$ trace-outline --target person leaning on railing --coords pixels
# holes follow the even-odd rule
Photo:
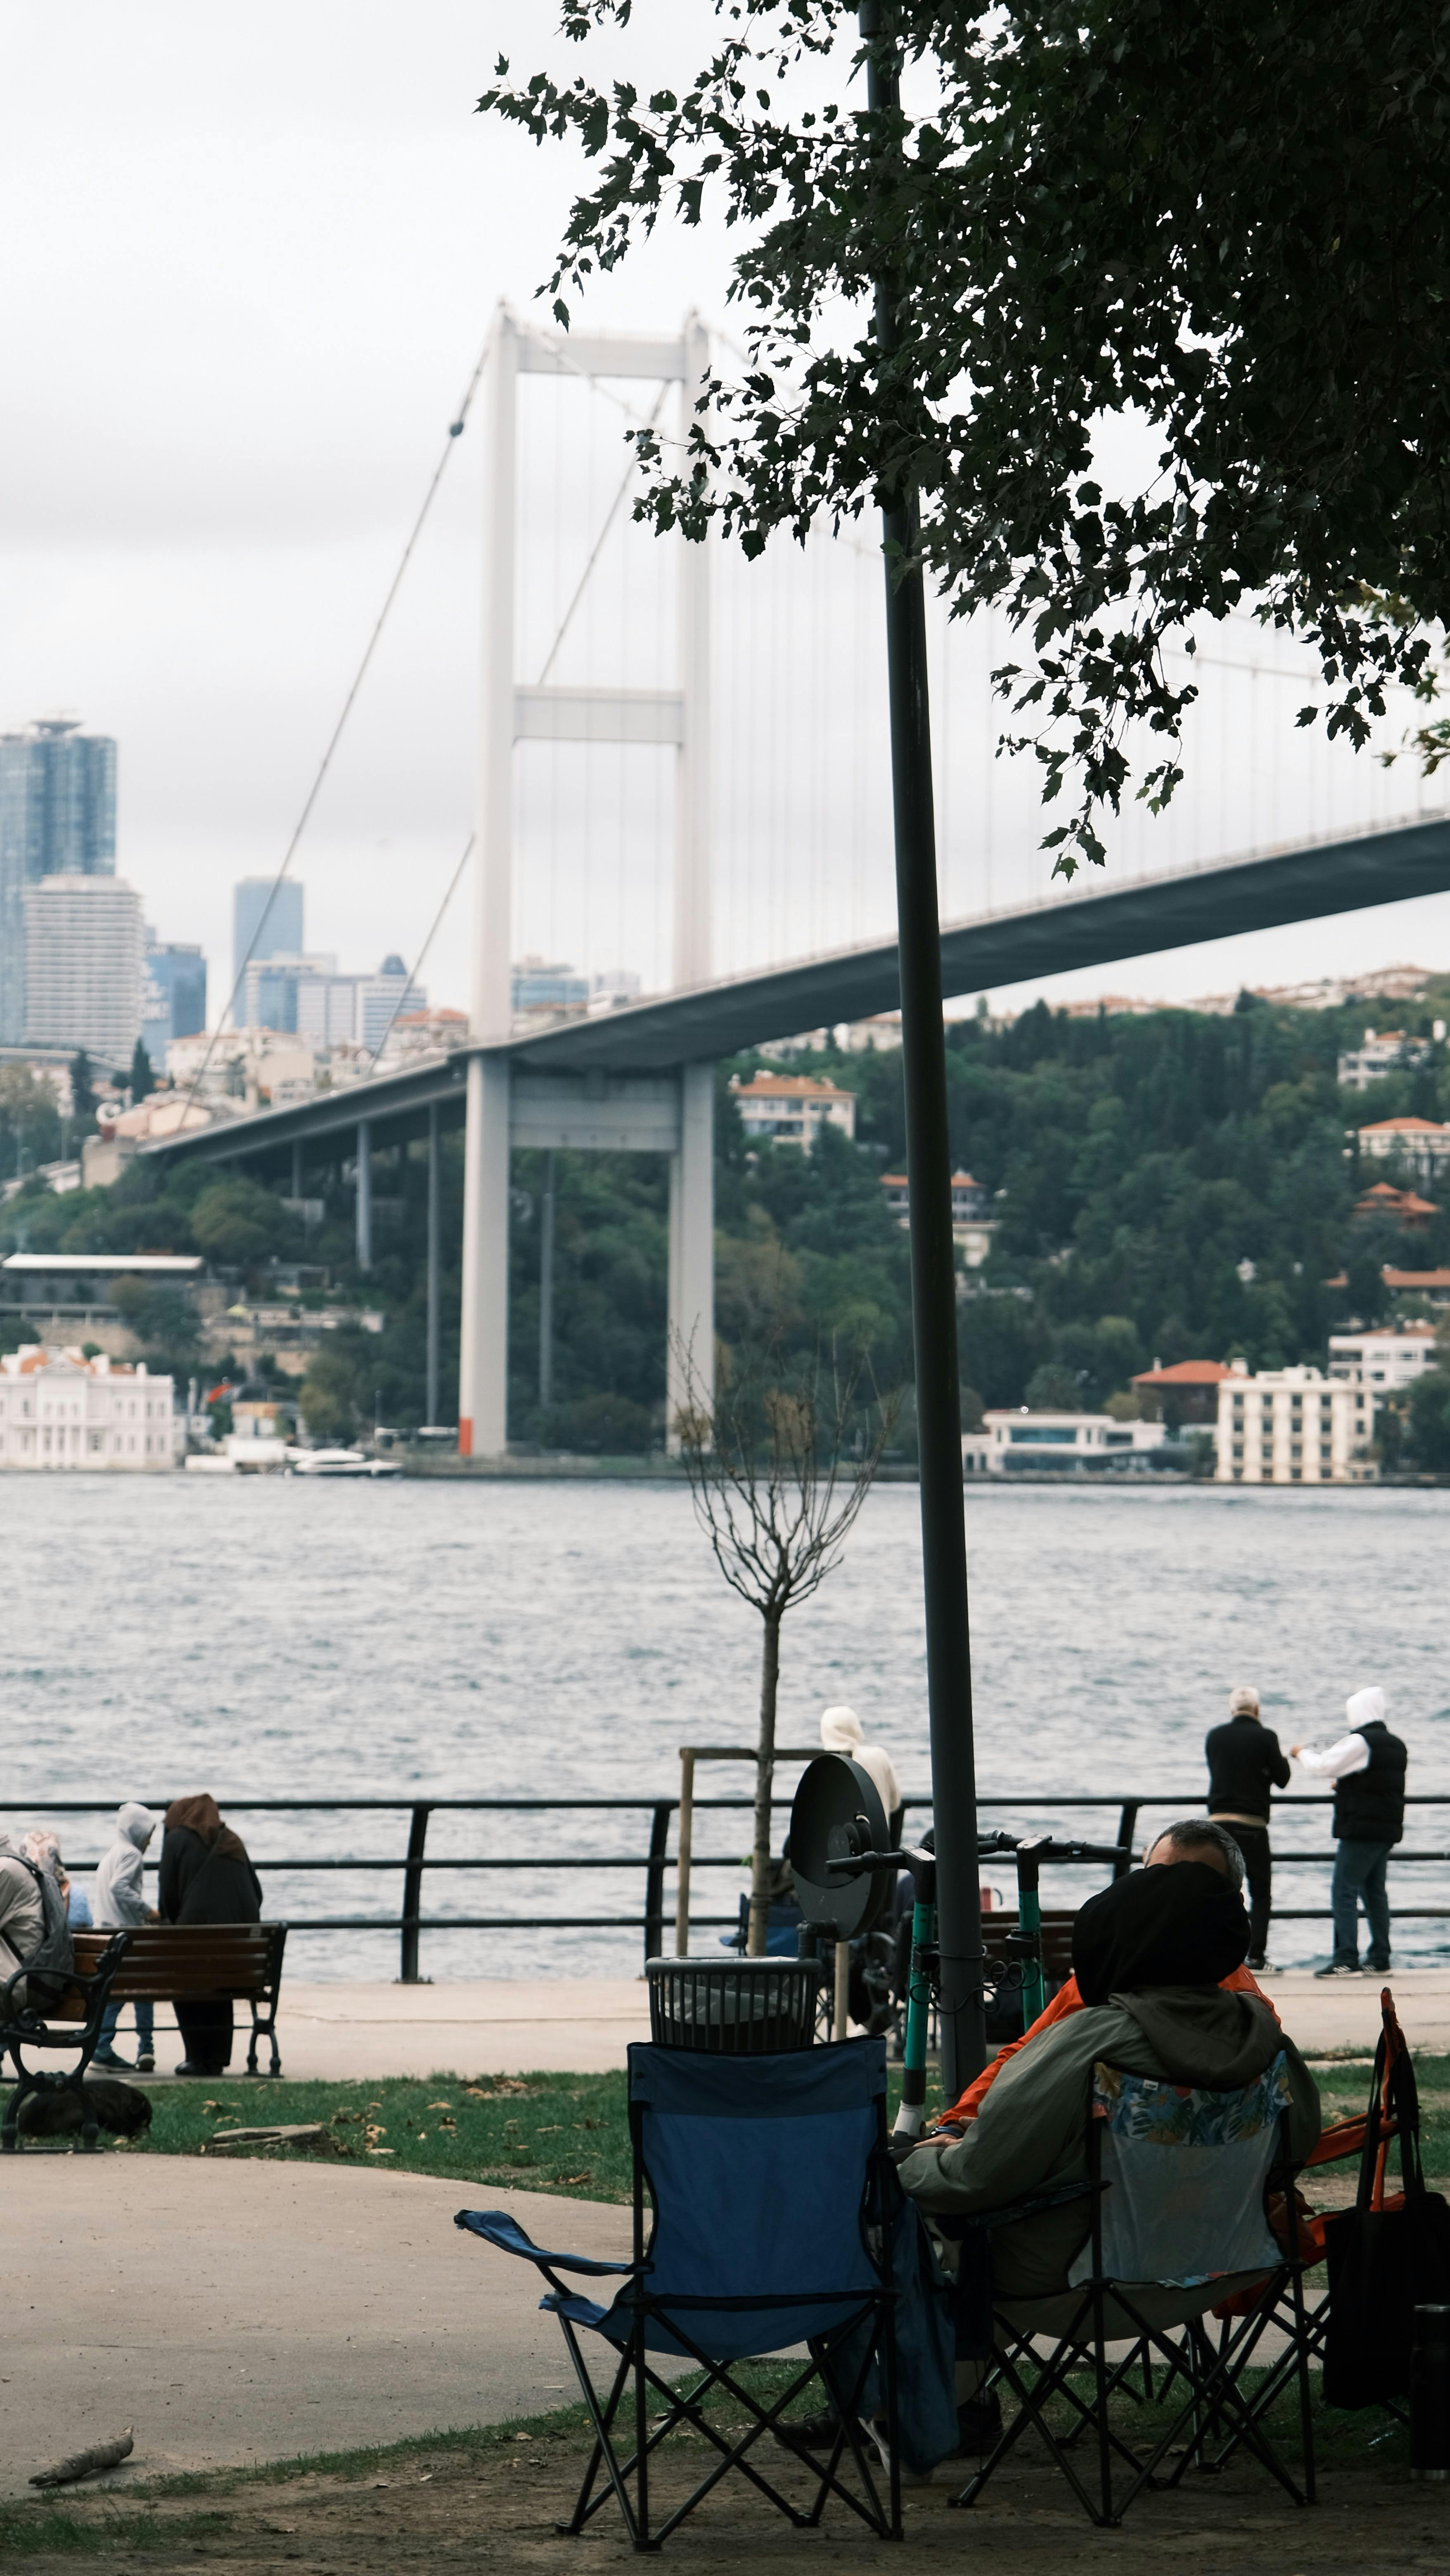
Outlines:
[[[1145,1855],[1145,1867],[1198,1861],[1220,1871],[1241,1899],[1245,1881],[1243,1857],[1231,1833],[1205,1818],[1174,1821],[1157,1836]],[[977,2117],[991,2087],[1014,2057],[1039,2037],[1085,2007],[1076,1976],[1072,1974],[1020,2039],[1005,2044],[934,2126],[936,2131],[960,2130]],[[1225,1990],[1258,1996],[1273,2014],[1275,2006],[1262,1994],[1248,1965],[1236,1965],[1220,1980]]]
[[[1211,1820],[1229,1830],[1241,1849],[1246,1868],[1250,1899],[1250,1971],[1272,1971],[1266,1953],[1271,1905],[1271,1850],[1269,1836],[1271,1789],[1287,1787],[1292,1772],[1275,1733],[1261,1722],[1258,1691],[1243,1683],[1231,1692],[1229,1721],[1210,1730],[1204,1747],[1210,1774],[1208,1807]]]
[[[1321,1977],[1361,1974],[1358,1952],[1358,1902],[1362,1898],[1371,1936],[1363,1967],[1371,1973],[1386,1973],[1391,1966],[1391,1920],[1387,1889],[1387,1867],[1390,1851],[1403,1837],[1408,1748],[1385,1724],[1385,1693],[1375,1685],[1353,1693],[1345,1703],[1349,1732],[1324,1750],[1295,1744],[1290,1753],[1309,1774],[1335,1782],[1332,1828],[1338,1844],[1331,1888],[1334,1945],[1331,1959],[1314,1973]]]

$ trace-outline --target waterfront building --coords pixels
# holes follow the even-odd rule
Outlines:
[[[1390,1160],[1411,1171],[1423,1184],[1434,1184],[1450,1164],[1450,1123],[1405,1116],[1367,1124],[1357,1130],[1360,1154],[1375,1159]]]
[[[110,876],[115,870],[116,744],[112,738],[82,733],[76,719],[45,719],[19,732],[0,735],[0,1043],[21,1044],[33,1033],[27,1014],[25,888],[43,879],[58,876]]]
[[[1366,1028],[1362,1046],[1339,1057],[1336,1074],[1341,1087],[1364,1093],[1373,1082],[1401,1069],[1412,1069],[1425,1061],[1430,1050],[1427,1041],[1412,1039],[1399,1030],[1378,1033],[1372,1028]],[[1442,1042],[1446,1033],[1446,1023],[1437,1020],[1433,1026],[1434,1041]]]
[[[48,1471],[163,1472],[174,1468],[179,1447],[170,1376],[150,1376],[144,1362],[131,1366],[101,1355],[87,1360],[78,1346],[58,1349],[30,1343],[0,1358],[0,1467]]]
[[[249,877],[234,885],[233,910],[233,981],[241,973],[244,960],[300,955],[304,947],[304,886],[289,879],[278,885],[272,877]]]
[[[1193,1359],[1175,1363],[1164,1369],[1156,1359],[1151,1370],[1136,1374],[1131,1381],[1145,1419],[1160,1419],[1171,1409],[1180,1424],[1215,1426],[1218,1418],[1217,1389],[1230,1372],[1226,1365],[1214,1361]]]
[[[963,1436],[964,1465],[980,1456],[984,1464],[976,1471],[999,1475],[1042,1471],[1063,1473],[1144,1472],[1151,1469],[1153,1452],[1164,1448],[1167,1436],[1162,1424],[1139,1421],[1120,1422],[1108,1415],[1022,1408],[986,1411],[981,1433]]]
[[[159,942],[154,931],[143,924],[141,1039],[154,1070],[164,1067],[167,1046],[175,1039],[203,1032],[207,1023],[207,965],[200,945]]]
[[[1217,1480],[1256,1484],[1364,1483],[1376,1480],[1377,1472],[1372,1445],[1378,1398],[1363,1382],[1324,1378],[1317,1369],[1302,1366],[1250,1374],[1244,1361],[1237,1360],[1218,1389]]]
[[[1425,1321],[1412,1321],[1399,1325],[1331,1335],[1328,1342],[1330,1379],[1380,1387],[1391,1395],[1414,1385],[1427,1368],[1436,1367],[1446,1355],[1437,1340],[1435,1326]]]
[[[85,1049],[97,1065],[126,1072],[141,1026],[142,974],[142,923],[139,897],[125,881],[111,875],[77,873],[44,877],[23,889],[27,1036],[38,1043]]]
[[[767,1141],[796,1145],[809,1153],[822,1127],[830,1124],[849,1139],[854,1139],[856,1106],[854,1093],[806,1075],[784,1075],[759,1071],[746,1083],[732,1077],[731,1088],[748,1143]]]

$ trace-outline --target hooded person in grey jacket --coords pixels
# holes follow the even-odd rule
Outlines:
[[[1250,1926],[1241,1899],[1220,1873],[1201,1861],[1133,1872],[1082,1907],[1074,1927],[1073,1966],[1086,2008],[1041,2035],[1002,2071],[964,2135],[943,2131],[921,2144],[900,2167],[901,2183],[929,2215],[977,2217],[1057,2185],[1086,2181],[1088,2121],[1094,2066],[1098,2061],[1149,2079],[1223,2092],[1245,2087],[1285,2053],[1291,2094],[1290,2139],[1296,2159],[1308,2154],[1321,2129],[1318,2091],[1301,2057],[1262,2000],[1219,1984],[1245,1957]],[[1064,2331],[1081,2302],[1068,2274],[1090,2231],[1085,2197],[992,2231],[993,2298],[1010,2309],[1014,2324],[1049,2333]],[[1142,2300],[1150,2323],[1166,2326],[1200,2312],[1203,2295],[1166,2288]],[[1223,2297],[1257,2275],[1230,2275],[1214,2288]]]
[[[142,1804],[124,1801],[117,1812],[115,1837],[98,1865],[94,1885],[93,1916],[95,1927],[109,1930],[135,1928],[160,1920],[158,1912],[146,1903],[144,1893],[144,1854],[154,1834],[156,1819]],[[154,2007],[150,1999],[138,1998],[134,2005],[138,2050],[134,2071],[154,2072]],[[113,2002],[106,2007],[93,2063],[109,2070],[131,2071],[130,2063],[117,2053],[113,2042],[122,2005]]]
[[[0,1833],[0,2019],[7,2019],[24,2006],[25,1990],[19,1986],[7,2004],[5,1989],[10,1978],[35,1951],[44,1933],[44,1906],[36,1879],[7,1835]]]

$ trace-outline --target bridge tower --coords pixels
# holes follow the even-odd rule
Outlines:
[[[693,312],[675,338],[551,334],[521,322],[502,304],[495,318],[486,371],[484,549],[478,811],[470,1000],[471,1033],[481,1050],[469,1057],[465,1154],[459,1433],[461,1455],[499,1455],[506,1445],[509,1161],[513,1145],[668,1152],[670,1174],[667,1417],[672,1424],[684,1397],[687,1352],[697,1386],[713,1397],[713,1066],[691,1063],[666,1076],[553,1077],[516,1065],[505,1050],[511,1033],[514,746],[520,740],[615,742],[674,745],[676,757],[672,964],[676,988],[704,984],[710,976],[710,656],[708,548],[680,540],[676,687],[662,690],[523,685],[514,668],[517,380],[521,372],[679,383],[680,442],[686,442],[708,371],[708,334]]]

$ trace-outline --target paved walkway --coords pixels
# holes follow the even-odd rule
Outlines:
[[[283,2071],[290,2077],[340,2081],[392,2075],[472,2074],[554,2070],[596,2072],[623,2065],[628,2042],[649,2037],[647,1994],[642,1980],[478,1981],[422,1986],[289,1983],[284,1979],[278,2022]],[[1379,2025],[1379,1977],[1318,1981],[1308,1970],[1294,1970],[1264,1982],[1287,2029],[1306,2052],[1373,2048]],[[1450,1964],[1391,1973],[1390,1982],[1411,2044],[1424,2051],[1450,2054]],[[166,2012],[158,2013],[158,2065],[167,2078],[179,2054]],[[128,2016],[117,2043],[128,2055],[132,2045]]]
[[[628,2210],[402,2174],[254,2162],[33,2155],[8,2161],[4,2175],[5,2323],[0,2360],[0,2495],[19,2494],[33,2469],[132,2424],[137,2448],[123,2478],[377,2443],[547,2409],[571,2399],[575,2387],[557,2323],[539,2312],[536,2274],[453,2228],[454,2211],[468,2205],[508,2206],[538,2242],[611,2257],[628,2252]]]

